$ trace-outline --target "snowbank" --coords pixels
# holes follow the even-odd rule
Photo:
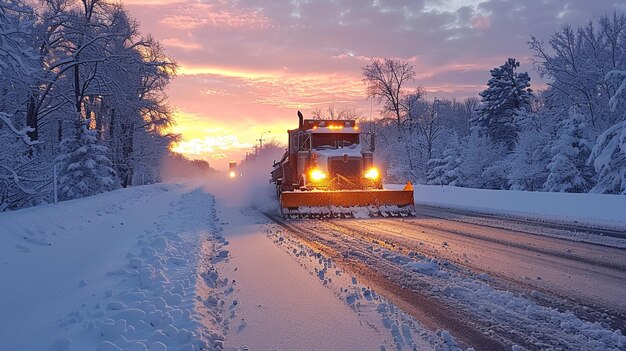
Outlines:
[[[0,233],[4,242],[0,247],[0,281],[7,284],[0,291],[0,308],[5,322],[0,329],[1,350],[52,350],[56,351],[89,350],[105,351],[134,350],[179,350],[222,349],[229,321],[225,296],[232,292],[232,283],[216,271],[215,265],[229,257],[216,215],[214,197],[202,190],[178,185],[156,184],[104,193],[87,198],[0,214]]]
[[[584,194],[498,190],[490,190],[443,186],[415,185],[415,204],[428,205],[491,213],[496,213],[570,222],[584,222],[596,225],[626,227],[626,196],[598,194]]]

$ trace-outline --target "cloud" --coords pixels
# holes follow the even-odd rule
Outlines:
[[[472,27],[478,29],[486,29],[490,27],[491,25],[491,20],[489,16],[482,16],[481,15],[474,17],[472,20]]]
[[[363,99],[365,95],[365,89],[360,76],[341,73],[326,73],[292,72],[288,70],[264,71],[257,71],[227,67],[205,66],[189,66],[181,64],[179,74],[187,76],[208,76],[230,78],[239,81],[256,97],[254,101],[261,104],[278,106],[291,109],[295,108],[306,109],[335,101],[340,102],[352,101],[356,99]],[[235,95],[234,92],[219,91],[211,89],[203,89],[202,94],[207,95]],[[236,89],[241,93],[241,86]]]
[[[132,5],[153,6],[165,6],[179,4],[184,3],[189,1],[187,0],[121,0],[124,5],[134,6]]]
[[[626,3],[618,0],[597,1],[569,0],[378,0],[372,1],[354,0],[278,1],[256,0],[122,0],[141,23],[141,32],[152,34],[164,44],[169,55],[182,66],[178,76],[170,86],[168,93],[174,105],[184,108],[185,113],[175,116],[180,121],[176,129],[188,141],[197,138],[203,148],[206,144],[204,137],[237,136],[241,144],[253,144],[263,130],[271,129],[277,137],[284,138],[285,130],[293,127],[296,109],[324,108],[333,103],[352,106],[369,116],[370,104],[366,99],[360,69],[372,57],[391,57],[409,60],[415,65],[416,80],[409,88],[424,86],[430,98],[475,96],[484,89],[489,78],[489,70],[502,64],[510,56],[522,61],[521,70],[530,72],[534,90],[546,87],[529,60],[532,55],[526,43],[532,35],[546,39],[566,23],[578,26],[609,12],[626,10]]]
[[[166,47],[171,48],[179,48],[187,50],[200,50],[202,49],[202,45],[198,43],[194,43],[185,41],[179,38],[167,38],[162,40],[161,39],[161,43],[165,45]]]
[[[225,154],[223,153],[219,153],[217,154],[212,154],[210,157],[215,160],[222,160],[227,158],[229,157]]]
[[[269,19],[261,14],[259,11],[235,6],[223,1],[222,2],[206,3],[192,3],[177,7],[175,13],[164,17],[159,23],[178,29],[189,30],[207,26],[212,27],[249,28],[266,28],[270,26]]]
[[[235,94],[233,93],[221,90],[209,89],[203,89],[199,92],[203,95],[207,95],[210,96],[210,95],[221,96],[234,96]]]

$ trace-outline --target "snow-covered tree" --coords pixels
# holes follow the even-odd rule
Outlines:
[[[47,196],[42,191],[46,184],[46,174],[40,169],[36,158],[32,156],[34,146],[36,146],[37,142],[32,141],[27,134],[31,129],[25,128],[20,129],[16,128],[9,115],[0,112],[0,143],[2,143],[0,150],[0,211],[19,208],[23,206],[35,204],[41,201]]]
[[[482,184],[481,188],[498,190],[505,190],[509,188],[508,183],[508,175],[511,171],[511,164],[507,158],[503,158],[497,157],[494,162],[488,165],[484,170],[481,176],[482,181],[483,185]],[[495,145],[498,146],[502,148],[500,145]]]
[[[36,204],[43,201],[48,195],[45,190],[49,173],[45,168],[40,157],[39,144],[31,139],[32,129],[24,127],[24,117],[23,103],[28,97],[28,91],[37,73],[36,61],[38,57],[36,49],[32,44],[33,35],[32,31],[36,18],[33,8],[20,0],[8,0],[0,2],[0,145],[0,211]]]
[[[34,11],[32,8],[20,0],[4,0],[0,5],[0,73],[5,75],[10,74],[20,74],[24,76],[28,76],[33,74],[35,70],[31,61],[37,58],[36,52],[32,46],[29,38],[36,19]]]
[[[483,177],[483,173],[500,158],[501,150],[486,136],[480,134],[478,130],[474,128],[470,134],[463,143],[461,151],[461,162],[458,166],[456,173],[458,177],[457,185],[472,188],[482,188],[486,185]]]
[[[432,185],[449,185],[454,186],[458,185],[459,177],[459,167],[461,163],[461,152],[460,145],[457,140],[456,145],[450,145],[443,153],[442,158],[435,158],[428,161],[430,172],[429,170],[427,184]]]
[[[509,164],[510,170],[508,174],[508,182],[511,190],[534,191],[541,191],[547,176],[546,166],[550,160],[550,154],[548,148],[548,144],[550,139],[550,135],[548,131],[544,129],[538,130],[533,129],[531,130],[522,130],[518,136],[518,141],[514,150],[507,157]]]
[[[547,166],[549,173],[544,186],[544,191],[559,192],[586,192],[590,190],[592,186],[593,170],[588,166],[586,161],[591,153],[591,149],[587,134],[588,127],[587,127],[584,116],[575,110],[570,110],[568,118],[563,121],[560,126],[558,139],[552,145],[551,150],[553,155],[551,161]]]
[[[596,186],[591,191],[597,193],[619,194],[626,195],[626,120],[615,125],[604,132],[597,140],[594,148],[592,152],[590,161],[592,161],[598,174]]]
[[[78,118],[74,123],[74,131],[61,142],[61,154],[57,157],[59,177],[59,199],[66,200],[80,198],[112,190],[120,186],[115,173],[111,166],[111,162],[107,156],[108,148],[98,143],[96,130],[89,130],[89,120]]]
[[[175,136],[168,133],[168,128],[172,123],[172,111],[168,104],[165,90],[175,72],[176,65],[165,54],[159,43],[149,36],[144,37],[139,34],[137,22],[132,19],[120,4],[105,0],[41,0],[36,6],[29,0],[0,0],[0,111],[15,130],[25,131],[30,139],[37,142],[30,145],[21,141],[4,120],[0,124],[0,144],[9,146],[0,151],[0,168],[5,167],[17,172],[21,188],[13,181],[0,183],[0,200],[2,208],[17,208],[38,203],[49,198],[52,190],[52,168],[59,153],[61,141],[75,134],[74,120],[78,118],[91,120],[90,133],[95,133],[99,145],[108,147],[107,157],[112,160],[115,170],[122,176],[125,186],[160,180],[159,163]]]
[[[508,150],[512,150],[516,143],[518,129],[516,123],[516,115],[521,111],[529,110],[532,96],[532,91],[530,88],[530,78],[527,73],[520,73],[516,71],[520,64],[514,58],[509,58],[502,66],[492,69],[490,72],[492,76],[488,83],[488,88],[480,93],[481,98],[481,103],[477,110],[477,116],[473,121],[475,126],[479,127],[481,132],[489,136],[494,143],[500,143],[505,145]]]
[[[542,76],[549,83],[545,94],[547,107],[553,110],[564,119],[572,106],[578,109],[584,116],[592,136],[596,137],[610,127],[621,121],[623,117],[622,112],[610,110],[609,100],[614,94],[619,82],[607,78],[606,73],[615,70],[626,70],[626,61],[623,56],[626,49],[626,14],[616,12],[612,14],[600,17],[597,21],[590,21],[585,25],[577,27],[566,25],[558,32],[554,33],[546,43],[533,37],[529,45],[535,53],[537,68]]]
[[[592,190],[592,192],[600,193],[619,194],[626,195],[626,114],[625,110],[626,100],[626,71],[611,71],[606,77],[610,80],[621,80],[616,92],[610,99],[610,105],[613,111],[621,110],[622,120],[606,130],[598,137],[588,162],[593,164],[597,173],[598,173],[596,186]]]

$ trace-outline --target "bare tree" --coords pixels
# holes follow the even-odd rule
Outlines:
[[[441,132],[442,128],[442,124],[440,122],[439,112],[438,110],[440,103],[439,99],[435,99],[430,105],[429,103],[427,109],[420,119],[419,129],[425,139],[426,149],[425,151],[426,155],[426,160],[429,160],[433,158],[433,154],[434,144],[436,140]]]
[[[310,112],[314,119],[328,119],[333,120],[337,119],[350,120],[354,120],[358,119],[362,117],[360,113],[353,107],[341,107],[336,109],[332,106],[328,106],[325,112],[320,108],[317,108]]]
[[[415,74],[413,66],[407,61],[391,58],[378,59],[372,58],[371,62],[362,69],[364,83],[368,85],[368,97],[374,98],[380,103],[384,103],[384,111],[392,115],[399,127],[409,110],[410,99],[405,99],[405,93],[403,89],[407,82],[414,80]],[[419,98],[424,94],[420,87],[415,95]]]

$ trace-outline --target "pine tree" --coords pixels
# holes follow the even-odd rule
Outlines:
[[[593,163],[597,174],[597,183],[591,192],[600,193],[621,194],[626,196],[626,112],[624,112],[624,105],[626,105],[626,71],[615,70],[606,75],[608,81],[618,81],[616,92],[610,99],[610,107],[613,112],[620,110],[622,114],[621,121],[615,124],[599,136],[591,153],[588,163]]]
[[[477,117],[473,120],[474,126],[479,127],[481,132],[489,136],[494,143],[504,144],[509,151],[514,148],[517,137],[517,133],[516,116],[519,112],[528,110],[530,106],[532,94],[530,87],[530,76],[526,73],[519,73],[515,71],[520,65],[514,58],[509,58],[505,64],[490,71],[492,78],[489,80],[487,89],[480,93],[481,98],[481,104],[477,110]]]
[[[605,131],[597,140],[589,160],[595,167],[597,174],[597,184],[590,192],[599,193],[619,194],[626,195],[626,119]]]
[[[544,191],[561,192],[587,192],[592,186],[593,170],[585,163],[591,154],[591,150],[586,134],[587,126],[585,122],[584,116],[577,111],[571,110],[568,117],[560,124],[560,136],[555,142],[551,149],[553,155],[551,161],[547,166],[549,173],[546,181],[544,185]]]
[[[427,184],[432,185],[447,185],[456,186],[459,182],[459,166],[461,162],[461,152],[460,145],[456,136],[452,138],[452,140],[452,141],[444,152],[441,158],[434,158],[428,161],[429,170],[427,180]]]
[[[111,166],[111,162],[107,156],[109,148],[98,143],[97,132],[89,129],[89,119],[78,118],[74,123],[74,130],[69,136],[62,140],[60,147],[61,154],[57,159],[59,166],[60,200],[67,200],[80,198],[115,189],[119,186],[115,172]]]

